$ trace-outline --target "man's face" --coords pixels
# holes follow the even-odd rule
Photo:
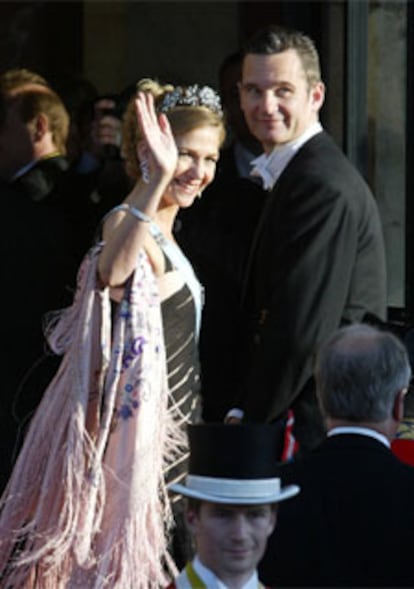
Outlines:
[[[281,53],[268,55],[256,54],[247,54],[243,62],[242,75],[240,86],[241,107],[251,132],[261,143],[264,149],[268,153],[276,146],[289,142],[297,138],[312,124],[318,120],[318,113],[323,103],[324,95],[324,87],[321,81],[310,89],[300,59],[295,50],[290,49]]]
[[[4,123],[0,129],[0,177],[5,180],[10,180],[20,168],[31,162],[34,158],[34,154],[33,143],[28,125],[23,122],[19,114],[17,104],[12,104],[8,109]]]
[[[255,569],[265,550],[267,540],[274,528],[276,520],[276,512],[270,505],[246,506],[230,506],[203,502],[198,513],[192,510],[187,512],[188,525],[194,536],[200,561],[211,570],[225,583],[229,579],[248,579]]]

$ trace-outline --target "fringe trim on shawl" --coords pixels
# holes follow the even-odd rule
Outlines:
[[[160,306],[156,283],[148,261],[143,253],[127,289],[112,330],[109,291],[97,289],[96,268],[100,246],[96,246],[86,257],[78,274],[78,286],[73,305],[63,312],[49,335],[49,343],[55,352],[65,354],[58,372],[46,391],[31,424],[22,450],[0,504],[0,586],[22,589],[97,588],[142,589],[157,588],[166,584],[168,574],[175,575],[177,571],[167,550],[168,534],[172,521],[171,511],[163,474],[171,462],[187,451],[185,434],[179,423],[183,418],[175,406],[168,408],[168,391]]]

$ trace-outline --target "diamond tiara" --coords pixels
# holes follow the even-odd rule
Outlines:
[[[185,87],[178,86],[172,91],[166,93],[163,98],[158,108],[158,111],[165,113],[176,107],[183,106],[203,106],[220,115],[222,114],[221,102],[219,96],[213,89],[208,86],[199,87],[198,85],[194,85]]]

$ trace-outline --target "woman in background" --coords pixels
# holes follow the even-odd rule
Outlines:
[[[180,207],[188,207],[212,180],[224,133],[219,97],[208,87],[165,87],[145,79],[137,85],[137,97],[126,113],[124,138],[127,169],[137,180],[129,196],[104,219],[102,242],[88,252],[79,272],[78,288],[73,305],[60,314],[48,337],[53,350],[66,354],[56,376],[48,388],[28,432],[25,443],[2,500],[0,520],[0,580],[8,587],[81,587],[133,589],[159,587],[166,583],[166,570],[175,571],[167,551],[167,531],[171,518],[165,483],[165,471],[170,481],[181,471],[186,451],[184,424],[200,418],[196,345],[201,309],[201,289],[190,266],[176,244],[172,232],[175,217]]]

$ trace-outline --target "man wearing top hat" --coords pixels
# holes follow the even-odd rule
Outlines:
[[[188,497],[187,522],[195,540],[196,554],[192,562],[188,563],[168,589],[203,589],[256,589],[264,587],[259,581],[256,568],[265,550],[267,539],[274,529],[276,521],[276,504],[297,494],[300,490],[295,484],[281,489],[280,480],[276,475],[278,450],[280,443],[280,430],[275,425],[236,425],[208,424],[189,426],[190,453],[189,474],[184,485],[172,484],[169,489]]]

